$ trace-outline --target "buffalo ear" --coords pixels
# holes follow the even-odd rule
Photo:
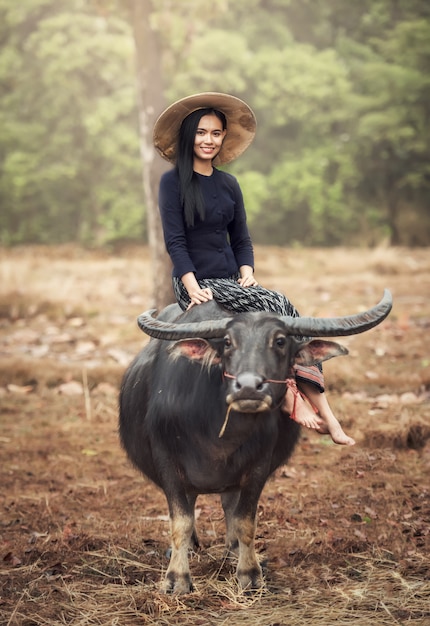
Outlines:
[[[334,357],[348,354],[348,350],[338,343],[326,340],[312,340],[301,347],[296,354],[295,359],[295,365],[311,366]]]
[[[200,338],[190,338],[188,339],[182,339],[175,342],[168,349],[172,357],[175,358],[182,356],[190,360],[199,361],[203,364],[211,365],[220,363],[221,361],[219,354],[211,345],[207,340]]]

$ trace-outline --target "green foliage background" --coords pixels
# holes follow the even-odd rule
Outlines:
[[[424,0],[225,0],[158,0],[152,4],[151,24],[161,37],[163,77],[167,102],[200,91],[228,91],[246,100],[256,112],[259,129],[254,144],[228,169],[238,177],[244,192],[254,242],[284,245],[375,245],[385,240],[394,245],[427,245],[430,241],[430,4]],[[52,243],[71,241],[94,245],[125,238],[146,240],[146,223],[142,184],[132,26],[126,3],[112,0],[0,0],[0,243],[4,245],[33,242]]]

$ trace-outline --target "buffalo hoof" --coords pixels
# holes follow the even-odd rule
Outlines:
[[[173,572],[168,572],[164,581],[163,586],[163,591],[168,594],[176,595],[180,595],[187,594],[193,591],[193,585],[189,573],[180,575]]]
[[[259,589],[264,585],[264,581],[261,569],[256,567],[246,571],[237,571],[237,578],[242,591],[246,592],[253,591]]]
[[[239,543],[237,539],[232,542],[225,545],[224,552],[224,560],[228,560],[235,559],[237,560],[239,552]]]

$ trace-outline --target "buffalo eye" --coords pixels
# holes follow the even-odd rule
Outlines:
[[[231,340],[229,336],[228,335],[224,337],[224,347],[227,348],[231,347]]]
[[[275,338],[275,343],[278,348],[284,348],[287,342],[287,340],[285,336],[279,336]]]

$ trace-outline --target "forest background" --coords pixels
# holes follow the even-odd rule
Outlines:
[[[171,101],[197,91],[227,91],[247,101],[256,113],[258,129],[255,141],[242,158],[227,167],[241,182],[252,236],[256,244],[321,246],[428,245],[430,241],[430,2],[423,0],[239,0],[97,0],[0,0],[0,244],[5,246],[30,243],[55,244],[73,241],[90,247],[132,240],[148,242],[148,207],[144,189],[147,143],[142,142],[142,133],[151,133],[148,124]],[[152,85],[139,83],[146,62],[157,73]],[[152,38],[153,46],[145,48],[145,37]]]

